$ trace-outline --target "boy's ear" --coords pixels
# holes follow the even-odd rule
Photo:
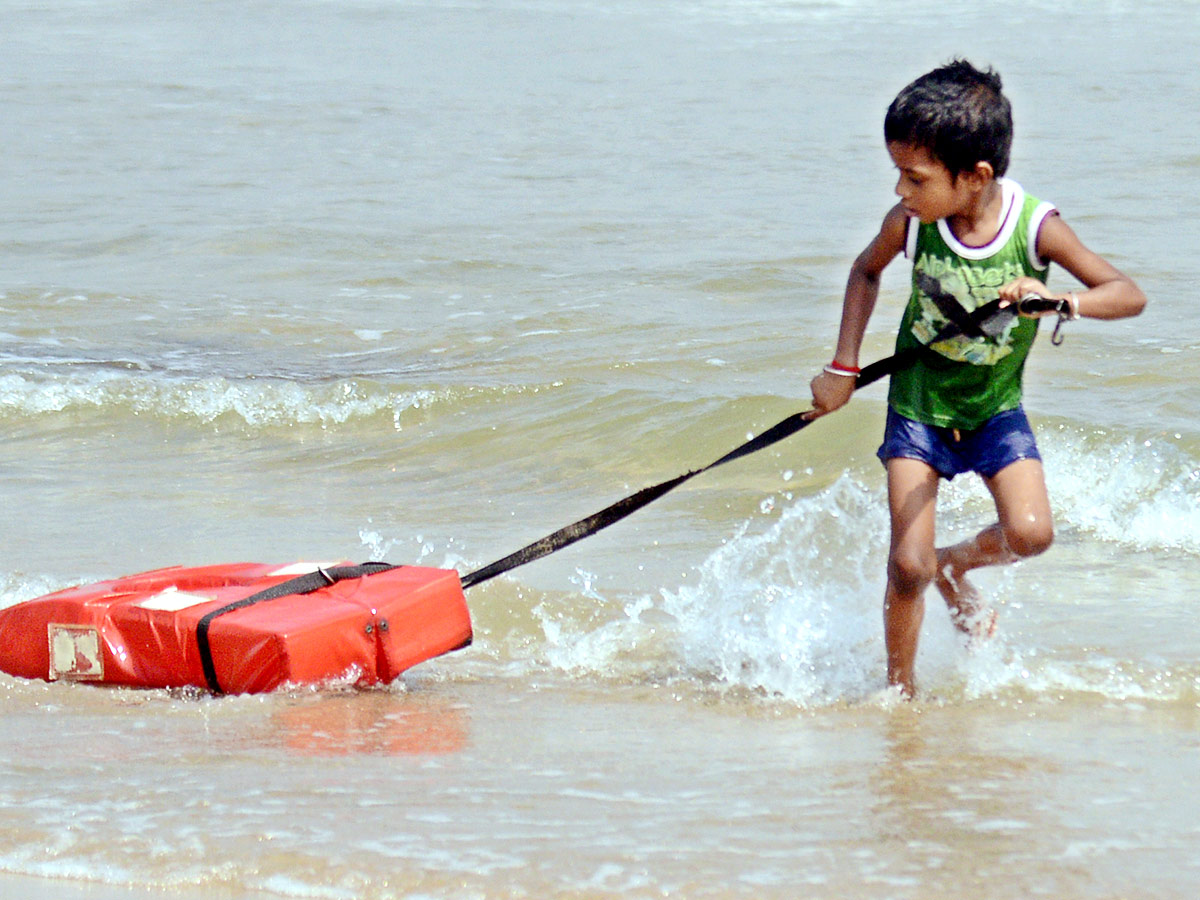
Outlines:
[[[986,161],[980,161],[975,164],[973,169],[960,173],[960,177],[967,178],[975,182],[978,186],[982,187],[995,178],[995,172],[991,163]]]

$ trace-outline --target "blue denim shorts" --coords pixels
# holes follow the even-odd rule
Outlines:
[[[998,413],[976,430],[961,430],[932,426],[905,418],[889,407],[883,443],[876,454],[884,464],[891,458],[908,458],[923,461],[948,480],[959,474],[974,471],[989,479],[1011,463],[1024,459],[1041,459],[1031,427],[1022,407]]]

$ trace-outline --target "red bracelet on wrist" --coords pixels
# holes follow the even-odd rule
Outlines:
[[[847,366],[840,363],[835,359],[824,367],[824,371],[832,374],[850,377],[856,377],[862,370],[856,366]]]

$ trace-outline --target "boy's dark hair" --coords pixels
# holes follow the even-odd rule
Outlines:
[[[982,72],[965,60],[957,59],[922,76],[902,90],[889,107],[885,119],[885,139],[888,143],[901,142],[925,148],[955,176],[973,169],[978,162],[990,162],[996,177],[1004,175],[1008,167],[1012,138],[1011,106],[1003,93],[1000,76],[992,69]]]

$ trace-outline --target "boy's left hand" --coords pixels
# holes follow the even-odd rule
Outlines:
[[[811,420],[835,411],[848,403],[856,387],[857,378],[844,375],[835,375],[823,370],[810,383],[813,399],[813,409],[804,415],[804,419]]]

